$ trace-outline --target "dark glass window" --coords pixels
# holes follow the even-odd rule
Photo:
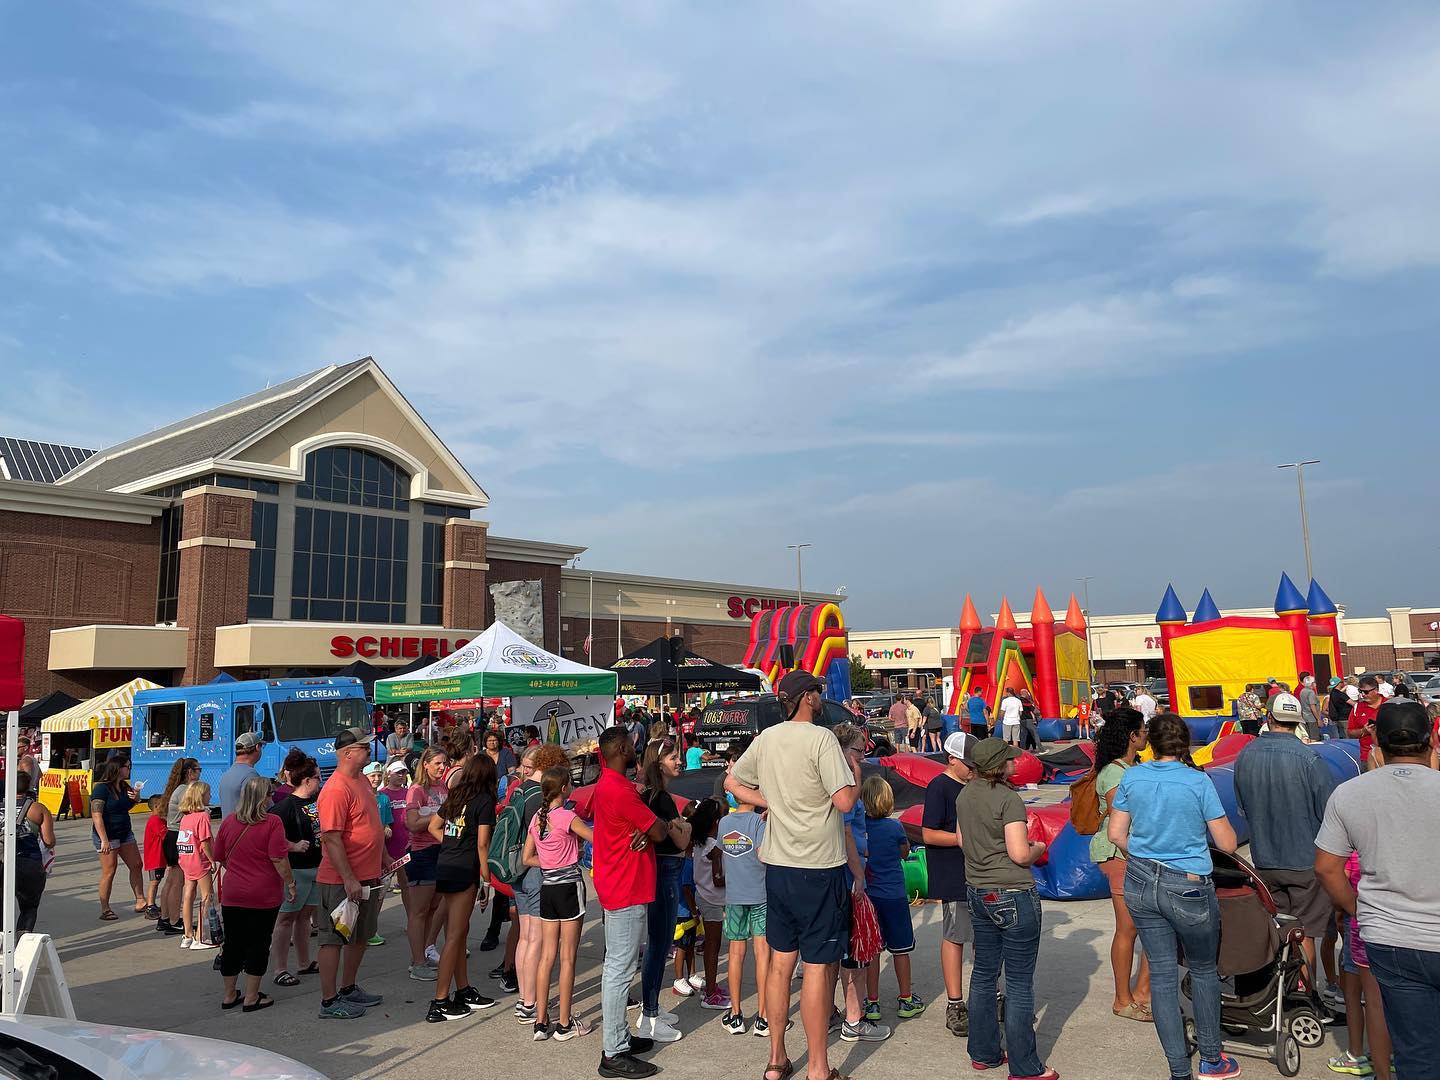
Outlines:
[[[278,504],[256,499],[252,507],[252,539],[256,545],[250,552],[249,587],[247,614],[251,619],[269,619],[274,617],[274,593]]]
[[[183,505],[176,505],[162,511],[159,578],[156,613],[156,621],[160,623],[176,622],[178,613],[178,583],[180,563],[180,553],[178,545],[182,535]]]
[[[1223,687],[1216,685],[1207,686],[1191,686],[1188,691],[1191,710],[1214,710],[1223,708],[1224,704]]]
[[[410,475],[399,465],[369,451],[351,447],[324,447],[307,455],[305,477],[297,490],[298,497],[305,500],[336,503],[404,512],[409,508]]]
[[[409,524],[405,519],[355,512],[298,506],[296,510],[292,588],[291,619],[318,621],[406,622],[406,578]]]
[[[470,515],[470,509],[431,502],[422,503],[424,515],[445,518],[463,518],[468,519]]]
[[[443,593],[444,524],[424,522],[422,542],[421,603],[420,619],[423,624],[440,625],[442,621]]]

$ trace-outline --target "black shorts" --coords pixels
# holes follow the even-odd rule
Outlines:
[[[838,963],[849,947],[850,929],[850,900],[845,866],[811,869],[770,865],[766,867],[766,939],[772,950],[789,953],[799,952],[802,962],[814,964]]]
[[[178,859],[178,830],[167,830],[162,843],[162,850],[166,866],[178,868],[179,864]]]
[[[157,882],[162,881],[165,876],[166,872],[165,868],[156,868],[149,871],[152,880]]]
[[[583,918],[586,907],[586,892],[583,878],[574,881],[541,885],[539,901],[539,918],[545,922],[567,922]]]
[[[436,878],[435,889],[438,894],[455,894],[462,893],[470,889],[478,887],[478,880],[474,878]]]

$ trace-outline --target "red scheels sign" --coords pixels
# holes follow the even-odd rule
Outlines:
[[[795,602],[790,600],[762,599],[751,597],[730,596],[727,600],[726,610],[729,617],[733,619],[753,619],[757,612],[774,609],[795,606]]]
[[[381,636],[363,635],[355,638],[350,635],[337,635],[331,638],[331,655],[342,658],[356,656],[363,658],[417,658],[424,655],[443,657],[467,644],[470,638],[457,638],[453,643],[447,638],[399,636]]]

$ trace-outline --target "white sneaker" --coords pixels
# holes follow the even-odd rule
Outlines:
[[[212,950],[218,947],[214,944],[198,940],[194,940],[189,947],[191,951],[195,951]]]
[[[440,955],[439,951],[435,945],[431,945],[426,948],[424,956],[427,961],[433,967],[438,967],[440,960]]]
[[[694,991],[699,991],[703,990],[706,984],[704,974],[692,974],[687,981]]]
[[[674,993],[682,997],[689,997],[694,995],[695,989],[687,979],[681,978],[674,981],[672,988]]]
[[[187,936],[182,936],[180,943],[180,948],[189,950],[192,946],[192,939]]]
[[[673,1027],[678,1027],[679,1018],[678,1014],[660,1007],[657,1014],[658,1019]]]
[[[668,1043],[677,1041],[682,1038],[682,1033],[659,1016],[655,1017],[647,1017],[642,1015],[637,1025],[637,1034],[642,1037],[652,1039],[658,1043]]]

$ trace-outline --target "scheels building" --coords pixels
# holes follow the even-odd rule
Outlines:
[[[0,611],[26,621],[26,697],[37,698],[57,689],[84,698],[141,675],[165,686],[209,681],[222,671],[240,679],[338,671],[360,659],[381,668],[399,668],[426,654],[446,655],[500,618],[538,645],[601,667],[661,634],[682,634],[688,647],[726,664],[741,660],[754,611],[794,602],[791,591],[595,570],[575,566],[582,546],[498,536],[489,532],[486,493],[370,357],[310,373],[99,451],[0,436]],[[806,600],[843,602],[841,595],[809,593]]]

